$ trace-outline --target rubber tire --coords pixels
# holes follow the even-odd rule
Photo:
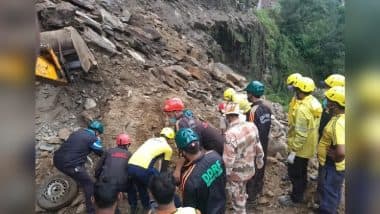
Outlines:
[[[74,200],[78,193],[78,186],[74,180],[67,176],[62,174],[58,174],[50,177],[44,180],[43,184],[39,187],[37,195],[37,203],[40,207],[49,211],[56,211],[68,205]],[[66,181],[69,187],[69,191],[67,191],[65,195],[60,199],[56,203],[45,198],[44,194],[45,190],[49,184],[49,183],[54,180],[62,180]]]

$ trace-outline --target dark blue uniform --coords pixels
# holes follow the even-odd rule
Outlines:
[[[93,193],[93,183],[92,179],[88,174],[84,166],[88,155],[93,151],[98,154],[102,154],[102,146],[101,142],[95,134],[94,130],[86,129],[82,129],[72,133],[69,137],[54,154],[54,166],[65,174],[69,176],[75,180],[79,185],[83,187],[85,194],[87,213],[94,213],[95,211],[94,206],[91,200]]]
[[[247,121],[254,123],[258,129],[260,141],[263,149],[264,155],[264,166],[260,169],[256,167],[255,171],[255,175],[247,183],[247,192],[249,196],[249,200],[256,200],[257,195],[261,193],[263,189],[264,183],[264,177],[266,165],[269,136],[271,125],[271,119],[272,111],[270,107],[269,108],[269,103],[267,103],[262,100],[258,100],[257,102],[253,103],[253,106],[250,112],[247,115]],[[254,107],[257,110],[252,110]]]
[[[180,188],[183,190],[183,207],[192,207],[200,210],[202,214],[225,214],[226,196],[225,188],[226,184],[226,172],[222,157],[214,151],[209,151],[197,160],[185,165],[182,170],[182,175]]]

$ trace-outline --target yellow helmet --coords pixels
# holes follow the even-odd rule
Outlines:
[[[340,105],[344,107],[345,107],[345,88],[341,86],[335,86],[329,89],[325,92],[325,95],[328,100],[336,102]]]
[[[162,129],[160,133],[160,135],[169,139],[174,139],[175,137],[175,133],[174,129],[169,127],[166,127]]]
[[[234,114],[239,115],[240,113],[240,111],[239,104],[230,102],[230,103],[227,104],[225,108],[225,113],[224,113],[225,115]]]
[[[294,74],[289,75],[287,79],[287,85],[293,85],[297,79],[301,78],[302,76],[301,74],[297,73],[292,73]]]
[[[307,77],[302,77],[298,79],[294,82],[294,87],[295,87],[299,89],[304,92],[308,93],[314,91],[315,89],[315,84],[313,80],[311,78]]]
[[[330,87],[339,86],[345,86],[345,77],[343,75],[337,74],[333,74],[329,76],[323,81]]]
[[[239,104],[240,111],[241,109],[243,113],[246,113],[251,110],[251,104],[247,99],[243,99]]]
[[[232,88],[227,88],[224,92],[223,96],[224,100],[229,101],[231,101],[233,97],[234,95],[235,97],[236,91]]]

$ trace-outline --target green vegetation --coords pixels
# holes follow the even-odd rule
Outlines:
[[[271,88],[268,92],[268,98],[279,102],[285,106],[287,101],[291,95],[286,92],[285,79],[291,73],[298,72],[311,77],[317,82],[323,79],[331,73],[344,73],[344,62],[345,56],[343,31],[344,33],[344,7],[339,0],[280,0],[278,6],[270,10],[266,9],[255,11],[256,15],[264,28],[265,32],[266,52],[266,58],[268,62],[268,67],[271,72],[272,77]]]

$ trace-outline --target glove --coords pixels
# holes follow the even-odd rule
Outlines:
[[[264,159],[263,161],[264,155],[259,155],[261,156],[257,156],[256,159],[256,163],[257,169],[259,169],[263,168],[264,164]]]
[[[290,152],[289,157],[288,155],[287,161],[288,163],[293,164],[294,162],[295,157],[296,153],[294,152]]]

